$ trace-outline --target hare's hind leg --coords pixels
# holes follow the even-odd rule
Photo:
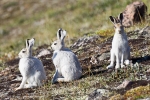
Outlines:
[[[124,60],[125,65],[129,65],[130,63],[130,51],[128,51],[126,56],[125,57],[125,62]]]
[[[56,83],[59,77],[62,78],[59,74],[58,70],[56,68],[56,71],[51,82],[52,82],[52,84]]]
[[[121,68],[124,68],[125,67],[124,63],[125,59],[125,55],[123,53],[121,56]]]
[[[112,49],[111,48],[111,52],[109,53],[111,53],[110,58],[111,62],[110,65],[107,66],[107,69],[112,68],[114,67],[115,57],[115,55]]]
[[[25,85],[27,81],[27,77],[24,77],[24,75],[21,83],[19,87],[14,90],[16,91],[20,89],[24,88]]]

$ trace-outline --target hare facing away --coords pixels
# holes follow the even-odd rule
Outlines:
[[[112,48],[110,54],[111,52],[111,56],[110,58],[111,62],[109,66],[107,66],[107,69],[115,67],[114,66],[114,62],[116,62],[115,70],[116,69],[120,68],[120,64],[122,69],[124,66],[124,62],[127,65],[129,65],[130,53],[130,49],[127,38],[126,33],[125,33],[123,25],[122,26],[123,15],[121,12],[118,17],[118,19],[115,18],[111,16],[109,17],[111,21],[114,25],[115,29],[115,33],[112,41]],[[115,60],[116,58],[116,61]]]
[[[53,77],[52,82],[52,83],[61,82],[68,82],[74,80],[76,80],[80,78],[82,74],[82,69],[79,62],[77,57],[76,56],[70,49],[66,48],[64,43],[64,39],[66,35],[66,31],[61,29],[60,28],[57,32],[57,40],[53,42],[51,46],[53,50],[54,50],[52,59],[55,66],[56,71]]]
[[[29,88],[37,86],[41,86],[44,80],[46,80],[46,75],[42,62],[38,59],[32,56],[32,47],[34,44],[34,40],[35,42],[34,38],[30,39],[27,39],[26,42],[26,48],[22,49],[19,54],[20,61],[19,62],[19,69],[21,74],[23,78],[22,77],[22,81],[19,87],[14,90],[18,90],[24,88]]]

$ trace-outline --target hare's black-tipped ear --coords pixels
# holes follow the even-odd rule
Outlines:
[[[29,46],[29,39],[27,39],[26,42],[26,48],[30,47]]]
[[[57,39],[61,39],[62,33],[62,28],[60,28],[59,30],[58,28],[57,35]]]
[[[123,13],[120,13],[118,17],[118,18],[122,23],[123,17]]]
[[[109,16],[110,21],[113,23],[117,22],[114,20],[116,19],[111,16]]]

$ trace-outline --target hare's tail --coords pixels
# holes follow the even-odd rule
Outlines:
[[[129,65],[130,63],[130,61],[128,60],[126,60],[124,61],[125,65]]]

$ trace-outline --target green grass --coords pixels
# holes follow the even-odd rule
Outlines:
[[[124,0],[126,1],[118,0],[97,0],[95,1],[91,0],[85,1],[87,0],[81,0],[70,2],[67,0],[62,3],[63,2],[59,2],[56,6],[56,4],[50,3],[50,7],[41,7],[41,10],[37,11],[38,12],[33,12],[33,14],[24,14],[24,12],[19,12],[18,8],[19,4],[16,2],[8,2],[3,5],[3,9],[5,10],[9,8],[10,7],[14,7],[14,10],[12,15],[5,19],[0,19],[1,23],[0,26],[0,30],[2,30],[2,34],[0,34],[0,55],[14,51],[16,55],[22,47],[23,48],[25,43],[25,39],[34,37],[36,40],[35,46],[38,46],[44,44],[49,44],[54,40],[56,39],[56,33],[58,29],[60,27],[66,30],[67,30],[67,39],[69,39],[75,37],[79,37],[86,33],[93,32],[97,33],[99,30],[102,34],[102,31],[107,32],[107,30],[113,30],[113,28],[111,22],[110,22],[108,17],[111,15],[116,16],[125,9],[126,5],[136,0]],[[29,12],[29,10],[33,10],[31,8],[34,3],[33,1],[27,0],[25,4],[30,8],[25,12]],[[150,5],[148,0],[143,0],[146,4],[149,7]],[[37,23],[41,21],[42,20],[43,20],[43,24],[34,25]],[[39,1],[35,1],[36,3]],[[136,28],[132,28],[132,30],[134,29]],[[20,30],[20,32],[17,31]],[[148,10],[149,11],[150,7]]]

